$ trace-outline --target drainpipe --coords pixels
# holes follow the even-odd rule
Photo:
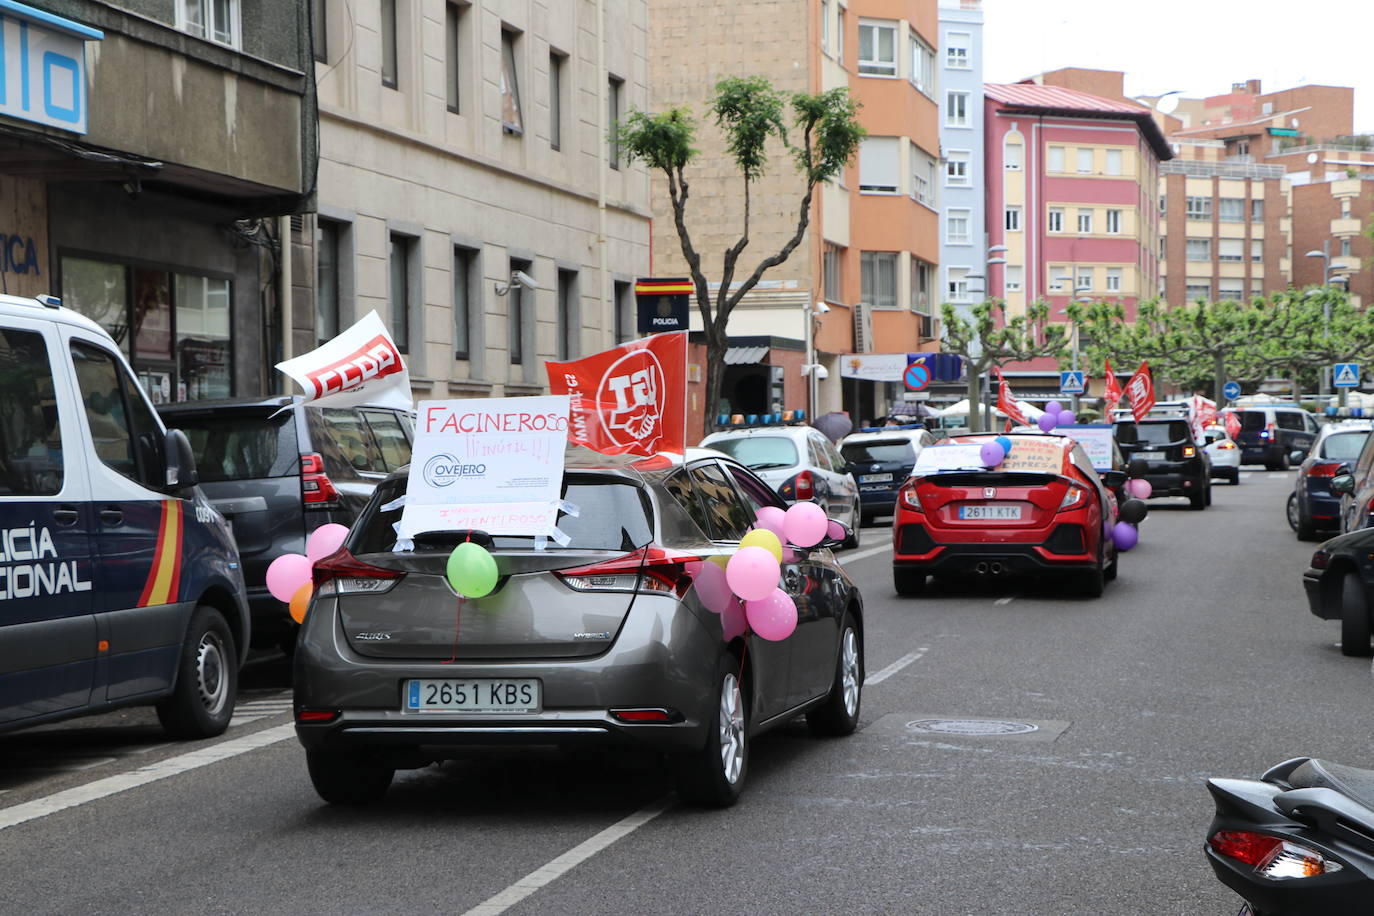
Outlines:
[[[294,323],[292,289],[291,229],[289,214],[278,217],[279,284],[278,295],[281,308],[282,332],[282,361],[293,358],[293,327]],[[283,374],[280,379],[283,393],[290,394],[290,380]]]
[[[611,282],[608,270],[607,231],[606,226],[607,166],[605,147],[601,146],[599,153],[597,204],[597,230],[598,266],[600,277],[600,300],[603,318],[603,332],[611,337],[606,345],[613,346],[618,342],[614,339],[615,314],[609,310],[620,306],[612,302],[610,294]],[[598,35],[597,52],[597,66],[600,82],[598,119],[600,143],[606,144],[609,129],[608,116],[608,78],[605,61],[606,29],[605,0],[597,0],[596,7]]]

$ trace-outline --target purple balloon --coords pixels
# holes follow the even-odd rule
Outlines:
[[[1057,423],[1057,414],[1045,413],[1038,418],[1037,425],[1042,432],[1049,433],[1054,429]]]
[[[1046,404],[1045,409],[1046,413],[1053,415],[1057,415],[1063,411],[1063,405],[1058,400],[1051,400]]]
[[[1103,532],[1103,536],[1106,541],[1114,541],[1114,527],[1115,523],[1110,519],[1104,519],[1102,528]]]
[[[1056,425],[1061,426],[1066,426],[1075,424],[1076,418],[1071,411],[1064,410],[1055,415]]]
[[[980,449],[980,458],[984,466],[991,468],[995,467],[1001,464],[1005,458],[1005,452],[1002,446],[996,441],[984,442]]]
[[[1119,551],[1129,551],[1137,545],[1139,538],[1138,528],[1126,522],[1117,522],[1113,529],[1113,538]]]

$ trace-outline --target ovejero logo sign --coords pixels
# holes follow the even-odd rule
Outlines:
[[[427,483],[436,488],[448,487],[458,480],[480,478],[486,475],[487,465],[480,463],[464,463],[444,452],[430,457],[423,466],[422,473]]]

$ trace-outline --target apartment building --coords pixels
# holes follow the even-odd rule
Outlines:
[[[324,340],[373,309],[384,318],[407,359],[416,397],[532,395],[546,390],[543,360],[578,357],[635,336],[633,282],[649,265],[649,181],[642,166],[626,164],[609,128],[625,111],[648,107],[648,0],[372,0],[343,4],[312,0],[321,149],[314,247],[318,292],[312,307],[297,303],[298,326],[308,330],[310,341]]]
[[[817,190],[805,239],[786,262],[770,270],[730,317],[731,340],[719,413],[765,412],[773,406],[810,408],[814,415],[843,408],[859,419],[882,417],[900,395],[898,383],[845,378],[850,353],[934,350],[937,341],[940,157],[938,117],[940,67],[936,0],[651,0],[652,45],[658,50],[651,63],[652,110],[690,105],[701,126],[688,221],[708,279],[719,280],[721,253],[739,238],[741,227],[737,172],[726,156],[718,133],[704,111],[718,79],[743,73],[764,75],[781,90],[806,93],[847,86],[863,107],[859,117],[869,133],[853,166],[839,179]],[[750,241],[741,269],[778,250],[794,232],[804,185],[780,144],[770,151],[770,169],[754,188]],[[663,277],[686,274],[665,190],[655,176],[654,273]],[[808,337],[808,322],[820,367],[812,401],[796,355]],[[691,425],[706,412],[694,383]]]
[[[940,139],[943,164],[940,198],[941,210],[940,284],[941,300],[965,311],[975,302],[982,301],[988,288],[982,269],[987,242],[985,211],[985,182],[982,27],[983,17],[980,3],[963,0],[942,0],[940,6],[941,88],[944,98],[944,115],[940,120]]]
[[[1366,232],[1374,225],[1374,174],[1295,185],[1292,189],[1293,213],[1293,285],[1298,287],[1317,286],[1329,283],[1341,283],[1347,287],[1356,306],[1374,303],[1374,274],[1368,267],[1374,259],[1374,243]]]

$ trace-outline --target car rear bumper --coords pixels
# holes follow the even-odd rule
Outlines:
[[[1311,613],[1316,617],[1327,620],[1340,619],[1340,607],[1327,608],[1323,600],[1321,579],[1322,571],[1310,568],[1303,573],[1303,584]]]
[[[1153,496],[1189,496],[1205,487],[1207,476],[1201,466],[1174,465],[1159,465],[1151,462],[1150,469],[1144,477],[1150,484]]]
[[[894,567],[925,570],[928,574],[1017,574],[1093,567],[1097,564],[1096,544],[1091,537],[1079,537],[1077,549],[1066,553],[1062,542],[1057,544],[1054,538],[1040,543],[936,542],[921,524],[903,519],[897,527],[893,561]]]
[[[1282,446],[1278,444],[1266,444],[1260,445],[1241,445],[1241,462],[1245,464],[1259,464],[1276,463],[1282,460]]]

